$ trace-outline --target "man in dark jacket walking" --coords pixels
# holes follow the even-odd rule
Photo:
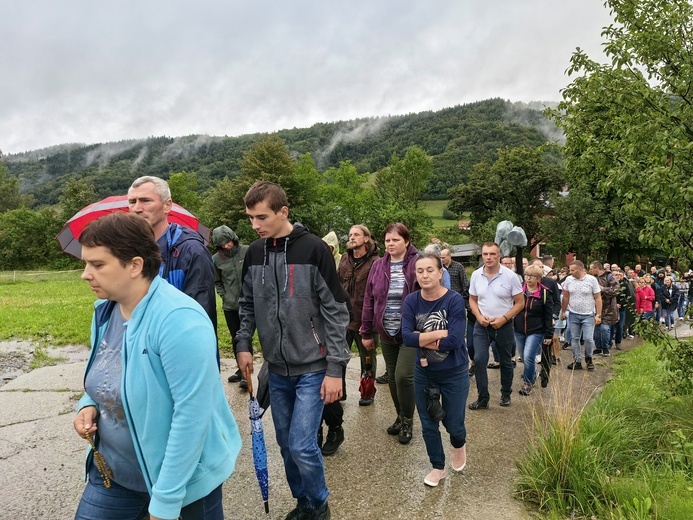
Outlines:
[[[223,312],[232,340],[240,327],[239,303],[242,281],[242,270],[244,258],[248,248],[248,245],[240,245],[238,235],[227,226],[223,225],[214,229],[212,233],[212,244],[216,251],[212,257],[214,264],[214,279],[216,290],[222,300]],[[247,381],[238,369],[235,374],[229,375],[228,382],[233,383],[240,382],[241,388],[247,388]]]
[[[619,314],[617,300],[619,284],[610,271],[606,271],[601,262],[595,261],[590,264],[590,274],[596,277],[601,291],[602,304],[601,313],[601,324],[597,327],[595,327],[594,336],[596,348],[593,354],[600,354],[603,356],[609,356],[612,339],[612,327],[618,323],[619,319]]]
[[[366,226],[361,224],[352,226],[349,232],[349,238],[348,249],[341,257],[338,268],[338,273],[341,284],[350,296],[354,316],[347,328],[347,344],[356,343],[360,357],[362,374],[365,370],[366,362],[369,356],[373,375],[376,375],[377,361],[376,345],[370,350],[365,348],[359,331],[361,324],[361,317],[366,284],[372,265],[378,258],[379,248],[372,238],[370,231]],[[360,399],[359,404],[365,406],[372,404],[372,399]]]
[[[326,483],[323,459],[317,440],[324,405],[335,401],[342,396],[342,373],[350,357],[346,342],[346,331],[349,321],[348,296],[339,282],[333,257],[327,245],[300,225],[293,226],[289,220],[288,200],[283,189],[276,184],[259,180],[247,192],[244,201],[252,226],[261,238],[250,245],[243,264],[243,283],[240,304],[241,326],[234,341],[241,373],[253,367],[252,338],[256,327],[268,367],[274,426],[284,463],[287,481],[298,506],[285,518],[290,519],[329,519],[331,515],[327,500],[329,493]]]
[[[134,181],[128,191],[129,212],[139,215],[149,222],[154,230],[162,257],[160,276],[180,290],[197,301],[207,313],[214,326],[215,332],[217,327],[216,300],[214,285],[214,266],[210,252],[205,246],[202,237],[196,232],[188,228],[167,221],[167,216],[171,209],[172,203],[170,188],[165,180],[151,176],[143,176]],[[219,363],[219,355],[217,351],[217,360]]]

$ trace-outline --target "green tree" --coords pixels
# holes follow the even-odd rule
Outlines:
[[[686,0],[607,0],[615,22],[603,30],[608,63],[593,61],[580,48],[572,55],[569,73],[576,78],[563,90],[563,102],[551,114],[566,134],[565,155],[568,181],[570,188],[593,185],[603,193],[611,192],[626,214],[642,222],[639,235],[641,241],[678,256],[690,256],[693,249],[693,101],[690,84],[693,73],[693,56],[690,36],[693,32],[693,6]]]
[[[0,269],[32,269],[54,267],[69,261],[67,257],[61,253],[59,245],[55,238],[60,229],[62,223],[57,211],[51,208],[45,208],[39,211],[33,211],[24,207],[4,212],[0,217]]]
[[[399,202],[413,210],[418,209],[421,196],[427,186],[432,170],[431,159],[421,147],[413,146],[407,149],[404,159],[400,159],[397,154],[393,154],[390,160],[389,166],[379,171],[376,176],[374,189],[380,200]]]
[[[201,200],[198,191],[198,181],[196,173],[182,172],[171,174],[168,181],[169,186],[171,190],[172,200],[194,214],[198,212],[201,204]]]
[[[2,160],[3,155],[0,149],[0,194],[0,213],[10,210],[16,209],[31,204],[31,198],[21,195],[19,189],[19,179],[8,176],[7,166],[4,160]]]
[[[323,181],[320,185],[320,199],[323,203],[320,218],[323,227],[319,230],[323,235],[330,231],[334,231],[340,237],[347,235],[351,225],[370,222],[374,214],[379,208],[372,189],[366,187],[369,177],[367,173],[360,174],[350,161],[344,161],[337,167],[330,168],[323,174]]]
[[[417,146],[408,147],[405,157],[401,159],[394,153],[390,159],[389,165],[376,173],[373,191],[378,210],[370,215],[367,224],[376,238],[380,240],[388,223],[393,222],[402,222],[407,226],[411,233],[413,241],[420,244],[428,238],[432,222],[431,218],[420,205],[421,196],[426,187],[432,170],[431,159],[421,147]]]
[[[450,200],[448,206],[453,213],[459,215],[468,210],[471,214],[471,226],[474,238],[482,240],[491,240],[495,235],[495,226],[498,221],[506,219],[523,228],[527,236],[530,249],[547,236],[541,228],[541,217],[552,213],[550,202],[551,198],[558,195],[563,183],[563,171],[548,155],[544,147],[534,148],[518,147],[498,150],[498,159],[491,165],[484,163],[477,164],[470,174],[467,182],[450,189],[449,194]]]
[[[60,198],[60,209],[61,219],[64,223],[82,209],[98,200],[98,196],[94,185],[83,180],[71,179],[66,183]]]

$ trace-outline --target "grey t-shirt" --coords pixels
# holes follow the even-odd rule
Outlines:
[[[121,394],[122,366],[122,348],[126,322],[121,313],[120,306],[115,305],[103,338],[97,349],[92,365],[86,377],[85,386],[87,392],[99,405],[98,433],[99,439],[98,449],[105,459],[107,464],[113,473],[113,480],[122,486],[134,491],[144,492],[148,491],[136,454],[123,406]]]

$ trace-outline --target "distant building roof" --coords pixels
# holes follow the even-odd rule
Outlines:
[[[455,245],[451,246],[451,256],[454,258],[469,257],[473,257],[477,256],[481,253],[481,249],[479,245],[472,243],[464,244]]]

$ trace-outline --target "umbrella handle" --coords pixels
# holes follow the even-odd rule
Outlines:
[[[246,365],[245,372],[246,379],[248,386],[248,392],[252,397],[253,391],[252,380],[251,376],[250,367]]]

